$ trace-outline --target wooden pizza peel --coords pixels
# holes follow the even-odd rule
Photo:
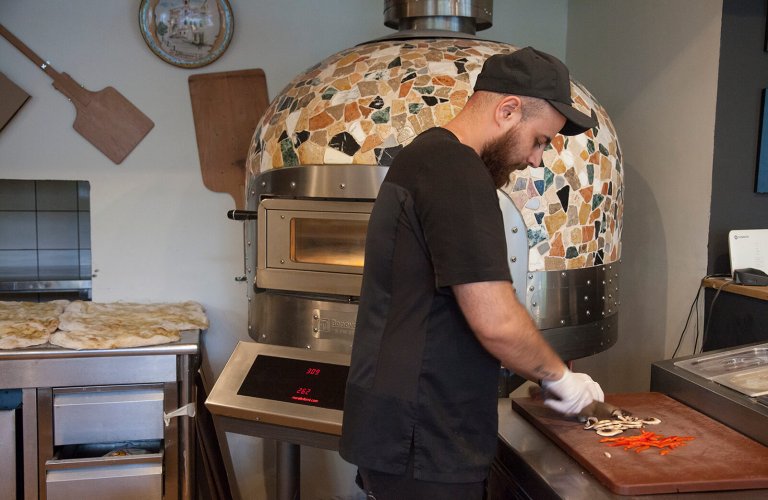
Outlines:
[[[153,127],[154,123],[144,114],[121,94],[111,86],[96,92],[87,90],[66,73],[60,73],[56,70],[0,24],[0,34],[53,79],[53,86],[71,100],[76,109],[76,117],[72,127],[94,146],[116,164],[120,164]]]
[[[265,75],[262,69],[243,70],[191,75],[188,81],[202,176],[204,184],[211,191],[228,193],[234,198],[237,210],[245,207],[245,163],[252,136],[262,115],[269,104]]]
[[[9,79],[2,73],[0,73],[0,96],[4,97],[0,101],[0,131],[4,130],[3,129],[30,97],[25,91]]]

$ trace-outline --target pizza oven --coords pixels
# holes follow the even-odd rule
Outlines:
[[[245,228],[246,252],[245,263],[249,289],[249,335],[259,342],[346,353],[351,350],[362,278],[365,238],[369,216],[380,185],[388,168],[380,166],[353,167],[346,165],[308,165],[266,170],[252,183],[246,212],[234,212],[232,216],[246,218]]]
[[[485,59],[493,54],[514,51],[517,47],[480,38],[475,33],[492,25],[492,0],[385,0],[385,25],[399,29],[395,34],[340,51],[299,74],[274,98],[254,133],[247,160],[246,210],[233,212],[230,217],[244,220],[245,266],[248,283],[249,333],[256,342],[324,351],[351,352],[363,266],[363,252],[368,218],[380,185],[394,156],[421,131],[447,123],[464,106]],[[498,195],[505,222],[509,262],[518,295],[547,339],[564,359],[572,360],[605,350],[616,342],[624,185],[621,151],[612,122],[604,109],[579,82],[571,81],[575,106],[598,116],[599,126],[575,137],[556,136],[544,154],[544,167],[515,172]]]

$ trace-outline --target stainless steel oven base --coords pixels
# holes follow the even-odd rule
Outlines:
[[[251,307],[254,314],[252,318],[253,328],[249,328],[249,334],[256,342],[333,352],[351,353],[352,343],[358,306],[356,302],[345,301],[343,297],[314,297],[309,295],[285,294],[269,291],[264,291],[253,296]],[[611,314],[592,322],[542,330],[543,335],[563,359],[572,360],[598,353],[614,345],[618,337],[618,313],[614,310]]]
[[[618,336],[618,314],[615,313],[609,316],[590,323],[558,328],[550,328],[541,330],[542,335],[550,344],[562,359],[568,361],[592,355],[604,351],[616,343]]]
[[[261,343],[297,347],[321,351],[351,353],[352,342],[358,309],[358,305],[342,297],[330,297],[280,293],[271,291],[265,291],[254,295],[251,306],[254,313],[251,322],[256,330],[248,328],[251,338]]]

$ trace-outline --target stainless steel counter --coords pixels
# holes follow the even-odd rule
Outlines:
[[[702,354],[655,362],[651,366],[651,390],[665,393],[704,414],[738,431],[768,447],[768,402],[765,397],[750,397],[729,387],[703,377],[680,366],[691,360],[698,360],[742,349],[748,346],[739,348],[729,348],[712,351]]]
[[[47,344],[23,349],[0,350],[0,389],[13,389],[39,387],[51,387],[85,385],[105,385],[147,383],[176,381],[178,374],[176,357],[194,355],[198,354],[199,330],[182,332],[181,340],[175,343],[134,348],[73,350]]]
[[[46,498],[46,472],[54,458],[54,421],[52,396],[57,388],[78,388],[84,392],[107,390],[119,390],[124,387],[145,384],[157,387],[163,393],[162,412],[169,413],[194,401],[192,380],[198,364],[200,332],[196,330],[182,332],[180,340],[174,343],[134,348],[73,350],[47,344],[22,349],[0,350],[0,389],[22,389],[24,499]],[[172,418],[164,429],[164,499],[193,497],[194,453],[194,429],[192,418]]]
[[[745,490],[728,492],[724,491],[708,493],[690,493],[667,495],[626,496],[614,494],[605,487],[585,469],[548,438],[525,420],[513,410],[509,399],[501,398],[498,405],[499,421],[499,450],[494,467],[501,465],[512,475],[520,498],[559,498],[573,500],[588,500],[641,498],[646,500],[653,499],[737,499],[768,499],[768,490]]]

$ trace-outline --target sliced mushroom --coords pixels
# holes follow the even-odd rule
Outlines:
[[[591,429],[593,428],[596,423],[597,425],[598,419],[595,417],[588,417],[585,422],[584,429]]]
[[[618,422],[616,422],[613,420],[599,420],[592,425],[597,428],[602,427],[608,425],[613,425]]]
[[[613,417],[622,420],[628,420],[633,419],[636,417],[632,417],[630,413],[624,410],[616,408],[611,414]]]
[[[621,429],[599,429],[595,431],[599,435],[605,437],[611,437],[619,434],[623,432],[623,430]]]
[[[625,429],[630,429],[641,428],[643,424],[640,422],[621,422],[621,427]]]
[[[658,418],[650,417],[643,419],[631,416],[630,414],[618,410],[613,412],[614,418],[603,420],[599,420],[595,417],[588,417],[583,428],[587,430],[593,429],[598,435],[607,437],[616,435],[628,429],[636,429],[641,428],[645,425],[655,425],[661,422]]]

